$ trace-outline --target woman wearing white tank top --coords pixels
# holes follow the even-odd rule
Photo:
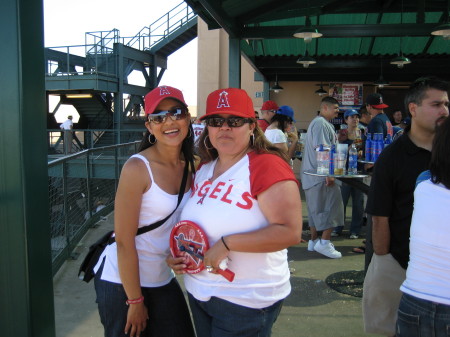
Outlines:
[[[105,330],[105,336],[111,337],[122,336],[162,336],[181,337],[194,336],[189,311],[180,287],[172,272],[165,263],[165,259],[169,252],[169,232],[178,219],[181,208],[188,198],[192,177],[188,176],[184,197],[178,208],[163,225],[146,233],[136,236],[137,229],[166,218],[176,207],[185,162],[193,163],[193,134],[187,105],[180,90],[167,86],[159,86],[145,96],[146,132],[137,155],[132,156],[125,164],[122,170],[116,195],[114,224],[116,242],[107,247],[96,268],[95,286],[100,317]]]

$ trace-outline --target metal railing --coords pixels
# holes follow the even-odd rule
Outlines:
[[[112,211],[120,172],[127,159],[133,154],[137,152],[139,142],[128,143],[86,150],[48,163],[49,207],[49,215],[51,231],[52,268],[54,276],[66,259],[72,257],[73,251],[88,229],[96,223],[103,216]]]
[[[158,43],[167,38],[171,34],[185,25],[197,16],[189,6],[184,2],[182,2],[167,13],[149,25],[141,29],[135,36],[129,37],[121,37],[119,29],[113,29],[110,31],[103,31],[89,32],[85,33],[85,45],[67,46],[49,47],[47,54],[47,63],[46,76],[67,76],[86,75],[112,77],[118,76],[116,66],[114,51],[114,44],[119,43],[142,51],[149,50]]]
[[[63,131],[59,129],[47,129],[47,140],[49,152],[48,155],[56,155],[77,153],[82,150],[102,147],[117,144],[116,138],[118,130],[110,129],[75,129],[71,131]],[[145,128],[140,129],[124,129],[120,130],[121,138],[121,143],[125,143],[142,140]],[[70,137],[66,137],[65,132],[70,133]]]
[[[181,27],[186,24],[197,16],[189,6],[184,1],[167,13],[148,26],[143,28],[133,38],[122,38],[123,44],[140,50],[149,50],[158,43],[160,42]]]

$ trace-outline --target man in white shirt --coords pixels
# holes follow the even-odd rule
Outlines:
[[[64,153],[67,154],[72,152],[72,145],[73,135],[72,131],[73,127],[73,116],[69,115],[67,120],[60,125],[60,129],[64,131]]]

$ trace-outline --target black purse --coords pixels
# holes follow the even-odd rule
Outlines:
[[[89,247],[89,251],[83,260],[80,266],[78,276],[80,279],[88,283],[93,279],[95,275],[94,268],[98,262],[105,248],[109,245],[115,242],[115,237],[112,236],[115,231],[109,231],[93,244]],[[142,227],[138,228],[136,236],[150,231],[155,229],[159,227],[169,219],[171,215],[175,212],[179,205],[183,197],[187,180],[188,174],[188,169],[189,165],[187,161],[186,163],[180,188],[177,205],[173,211],[165,218],[159,221],[149,225]]]

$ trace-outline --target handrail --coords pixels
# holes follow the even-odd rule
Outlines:
[[[113,210],[115,195],[122,166],[132,154],[137,153],[139,141],[103,147],[86,150],[51,161],[48,165],[49,211],[51,234],[52,268],[54,276],[66,259],[70,257],[75,258],[73,251],[89,228],[95,225],[101,218]]]

